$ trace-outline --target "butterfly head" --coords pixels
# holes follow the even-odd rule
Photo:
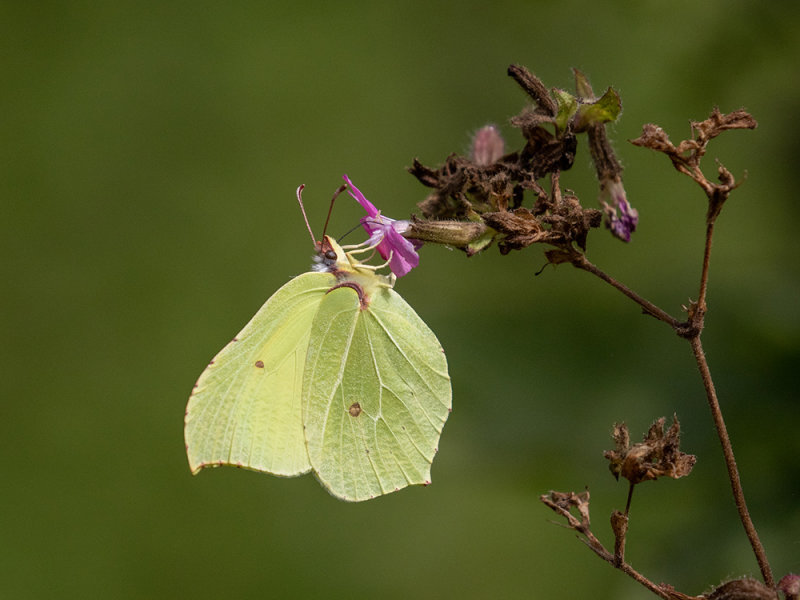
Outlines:
[[[316,254],[313,258],[314,260],[313,271],[330,272],[335,273],[341,271],[348,271],[353,270],[347,256],[341,246],[329,236],[325,235],[322,240],[315,243],[316,247]]]

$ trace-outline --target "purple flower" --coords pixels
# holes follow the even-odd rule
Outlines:
[[[402,277],[419,264],[419,256],[416,250],[422,246],[422,242],[415,240],[408,240],[401,235],[409,228],[409,221],[398,221],[381,215],[379,210],[368,200],[350,180],[346,174],[343,178],[348,186],[348,193],[362,206],[368,215],[359,220],[370,237],[369,244],[375,246],[382,257],[389,261],[391,271],[398,277]]]
[[[630,241],[632,232],[635,231],[638,224],[638,211],[632,207],[627,200],[625,191],[621,181],[618,177],[612,180],[601,183],[601,189],[604,196],[610,196],[612,203],[610,206],[604,199],[602,203],[606,219],[606,225],[611,231],[614,236],[626,242]]]

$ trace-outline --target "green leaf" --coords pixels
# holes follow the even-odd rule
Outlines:
[[[553,92],[557,102],[558,110],[555,120],[557,131],[564,131],[578,108],[578,101],[576,97],[569,93],[556,87]]]
[[[581,130],[590,124],[598,124],[615,121],[618,117],[621,111],[621,101],[619,95],[610,86],[602,97],[593,102],[582,104],[578,109],[578,115],[576,119],[576,130]]]
[[[484,232],[479,236],[471,240],[467,245],[465,250],[468,256],[472,256],[488,247],[493,241],[498,234],[498,232],[492,228],[487,226]]]

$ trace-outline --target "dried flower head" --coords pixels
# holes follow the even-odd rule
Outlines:
[[[642,442],[631,445],[628,429],[624,423],[615,425],[613,435],[617,449],[603,453],[610,462],[609,468],[617,480],[621,476],[627,479],[633,484],[666,476],[673,478],[680,478],[690,473],[696,461],[696,456],[680,452],[680,426],[677,418],[673,416],[673,424],[665,434],[664,430],[665,418],[662,417],[653,423]]]
[[[618,238],[629,240],[638,222],[638,215],[625,198],[619,175],[621,171],[605,134],[605,125],[616,120],[622,110],[619,95],[610,87],[600,98],[595,98],[585,77],[576,75],[577,95],[558,89],[548,89],[540,79],[521,65],[510,65],[508,73],[533,101],[509,122],[522,133],[523,145],[517,151],[506,152],[505,145],[496,128],[487,125],[476,132],[469,158],[452,153],[439,168],[427,167],[415,159],[409,170],[423,185],[434,190],[419,206],[425,219],[430,222],[452,221],[471,224],[471,229],[460,231],[455,244],[451,225],[439,232],[436,227],[423,227],[419,221],[413,223],[409,238],[420,234],[427,241],[453,245],[472,255],[495,242],[502,253],[525,248],[533,244],[545,244],[556,248],[544,254],[550,263],[569,262],[585,250],[589,231],[602,225],[603,212],[583,207],[575,194],[559,186],[559,173],[572,168],[578,143],[577,134],[587,133],[602,185],[606,180],[611,194],[605,206],[607,224]],[[523,207],[524,198],[532,196],[533,206]],[[474,223],[481,223],[485,227],[475,228]]]

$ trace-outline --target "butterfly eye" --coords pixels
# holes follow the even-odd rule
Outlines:
[[[329,249],[324,253],[325,259],[329,260],[330,261],[335,261],[337,257],[335,251],[331,249]]]

